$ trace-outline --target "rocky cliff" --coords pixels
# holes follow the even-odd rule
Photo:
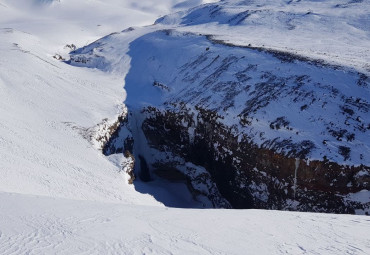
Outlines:
[[[195,198],[205,201],[205,206],[243,208],[260,208],[341,213],[368,213],[370,205],[370,150],[369,131],[370,127],[369,78],[367,73],[305,55],[259,46],[248,45],[238,46],[208,35],[184,31],[184,28],[168,29],[156,25],[143,32],[132,29],[111,35],[85,48],[75,51],[69,63],[92,67],[107,67],[119,59],[130,66],[125,76],[125,86],[128,96],[126,100],[129,113],[104,148],[104,154],[130,152],[136,156],[136,174],[147,181],[156,175],[172,180],[181,180],[187,183]],[[123,56],[112,57],[118,42],[130,41],[129,47]],[[194,14],[203,7],[192,12],[196,20],[202,17]],[[184,16],[181,20],[191,17],[191,13]],[[160,23],[171,18],[166,16]]]

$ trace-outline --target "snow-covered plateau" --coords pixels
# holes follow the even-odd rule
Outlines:
[[[370,206],[370,91],[370,1],[268,0],[257,1],[175,0],[138,1],[102,0],[0,0],[0,254],[370,254],[370,219],[364,215],[342,215],[329,213],[369,214]],[[242,210],[209,208],[243,208]]]

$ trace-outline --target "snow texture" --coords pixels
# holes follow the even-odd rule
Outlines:
[[[140,193],[127,183],[127,176],[120,171],[124,159],[114,156],[108,158],[102,155],[94,138],[105,123],[113,123],[123,111],[126,93],[123,87],[131,66],[131,58],[128,54],[131,42],[163,25],[143,28],[131,28],[86,47],[80,53],[92,51],[91,65],[107,72],[94,69],[76,68],[56,59],[67,58],[70,51],[93,42],[101,37],[128,27],[149,25],[162,15],[174,11],[181,11],[171,19],[176,23],[190,12],[183,10],[206,1],[177,1],[171,0],[155,1],[83,0],[79,1],[65,0],[54,1],[0,0],[0,212],[0,254],[74,254],[78,253],[99,254],[274,254],[288,253],[293,254],[366,254],[370,253],[370,245],[368,237],[369,219],[362,216],[345,216],[252,210],[187,210],[166,208],[149,195]],[[356,39],[355,43],[342,42],[340,47],[334,47],[332,42],[335,38],[326,41],[317,37],[323,43],[311,42],[319,48],[313,55],[323,50],[330,52],[328,59],[337,59],[340,64],[350,55],[353,60],[353,67],[362,70],[368,68],[362,64],[368,63],[368,27],[363,26],[367,22],[368,1],[354,1],[334,9],[317,7],[314,12],[333,14],[335,10],[348,11],[348,15],[359,12],[350,19],[352,38]],[[286,44],[292,37],[278,37],[278,31],[271,34],[270,47]],[[204,48],[210,43],[203,38],[188,37],[190,42]],[[296,43],[298,51],[306,53],[307,41],[304,37]],[[216,23],[207,25],[208,32],[222,31]],[[166,36],[154,37],[152,41],[165,42]],[[193,31],[204,30],[200,21]],[[239,33],[225,25],[232,36]],[[329,24],[321,29],[329,29],[333,23],[327,18]],[[361,92],[349,88],[345,90],[356,94]],[[155,81],[146,76],[142,76],[143,81]],[[115,46],[98,49],[102,44]],[[161,93],[157,89],[151,98]],[[340,23],[333,28],[342,29]],[[195,56],[193,51],[189,51],[189,56]],[[252,43],[264,38],[259,36]],[[169,48],[176,53],[180,49]],[[357,193],[354,199],[362,199]],[[368,137],[363,142],[367,147]],[[291,6],[301,4],[294,1]],[[329,4],[318,2],[324,7]],[[338,58],[332,57],[339,52]]]
[[[85,201],[80,201],[23,195],[0,193],[0,254],[7,254],[124,254],[329,254],[368,254],[370,250],[368,232],[370,225],[368,217],[360,216],[320,214],[254,210],[205,210],[164,208]]]

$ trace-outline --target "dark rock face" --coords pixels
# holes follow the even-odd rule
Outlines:
[[[145,158],[141,155],[138,155],[138,156],[140,163],[140,169],[139,173],[141,180],[143,180],[145,182],[149,182],[151,179],[150,175],[150,171],[147,163]]]
[[[194,196],[201,195],[205,196],[212,202],[213,207],[234,208],[252,208],[343,213],[355,213],[355,210],[369,210],[369,205],[354,201],[345,198],[350,193],[354,193],[370,188],[370,175],[360,173],[369,173],[370,168],[364,165],[356,166],[344,166],[328,160],[316,161],[308,161],[305,157],[304,149],[297,145],[298,157],[292,157],[274,152],[273,149],[257,146],[247,135],[235,136],[235,127],[230,127],[220,122],[221,116],[216,112],[197,107],[193,109],[188,108],[183,104],[173,105],[172,110],[155,107],[145,107],[140,114],[145,117],[141,127],[150,147],[161,152],[170,152],[174,156],[165,158],[153,156],[150,160],[153,164],[149,167],[147,161],[142,155],[138,154],[138,163],[139,170],[137,174],[142,181],[151,181],[151,168],[154,174],[171,181],[184,181]],[[132,112],[122,122],[102,151],[107,155],[125,151],[125,156],[133,159],[133,153],[135,141],[131,133]],[[204,167],[210,175],[195,175],[190,171],[182,171],[178,169],[180,163],[173,159],[177,157],[183,158],[185,162],[190,162],[195,165]],[[210,183],[207,193],[201,192],[196,188],[197,184],[204,185]],[[130,168],[131,183],[135,178],[134,168],[132,164]],[[284,120],[279,119],[276,123],[285,124]]]
[[[353,193],[369,188],[370,176],[359,176],[358,173],[362,171],[370,171],[369,167],[364,166],[352,167],[339,165],[334,162],[324,161],[309,161],[302,159],[289,157],[276,153],[272,149],[260,148],[252,143],[246,135],[240,141],[233,135],[230,128],[218,122],[217,113],[198,108],[197,121],[198,125],[194,127],[194,137],[189,137],[189,128],[183,125],[185,119],[194,119],[189,114],[190,110],[183,107],[181,111],[177,112],[159,110],[153,107],[147,107],[143,113],[147,116],[142,127],[150,145],[162,151],[169,150],[174,153],[197,165],[201,165],[209,171],[220,192],[230,203],[235,208],[260,208],[339,213],[354,213],[356,209],[366,210],[366,205],[359,203],[347,201],[343,198],[349,193]]]
[[[136,177],[135,176],[134,170],[135,160],[134,156],[127,150],[126,150],[124,154],[125,158],[128,159],[126,165],[126,171],[129,176],[128,183],[132,185]]]

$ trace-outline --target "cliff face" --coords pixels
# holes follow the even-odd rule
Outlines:
[[[217,113],[197,108],[197,126],[185,125],[191,119],[194,112],[182,107],[177,111],[162,111],[150,106],[143,113],[146,117],[143,123],[142,127],[150,146],[161,151],[169,150],[176,155],[184,158],[185,160],[204,167],[211,175],[212,179],[216,184],[222,196],[226,198],[234,208],[260,208],[341,213],[355,213],[355,210],[368,210],[368,205],[347,199],[345,195],[358,192],[365,189],[369,189],[369,176],[360,174],[369,172],[369,167],[362,165],[356,167],[342,165],[326,160],[316,160],[312,161],[302,158],[292,158],[276,152],[272,149],[262,148],[253,143],[247,136],[241,138],[234,136],[231,128],[219,122]],[[189,137],[189,129],[193,134]]]
[[[295,158],[287,156],[270,149],[257,146],[248,136],[235,136],[235,130],[219,121],[221,117],[215,112],[200,108],[190,109],[183,104],[174,105],[171,110],[151,106],[143,108],[140,114],[142,119],[141,128],[152,153],[137,151],[137,158],[142,162],[136,166],[136,174],[148,181],[148,178],[143,178],[143,156],[139,153],[145,153],[147,160],[150,164],[150,173],[172,181],[182,181],[187,182],[189,190],[193,193],[195,198],[199,195],[206,197],[211,202],[213,207],[234,208],[254,208],[307,211],[342,213],[354,213],[358,211],[368,212],[369,204],[351,199],[351,195],[369,189],[370,178],[368,174],[370,167],[363,165],[355,166],[341,165],[325,159],[310,161],[301,154]],[[125,152],[133,152],[135,140],[132,134],[132,126],[136,124],[132,116],[122,121],[121,126],[106,145],[104,149],[105,154]],[[208,173],[195,174],[196,170],[199,166],[203,167]],[[189,171],[189,161],[193,164],[195,171]],[[199,185],[206,185],[206,191],[202,191]]]
[[[370,149],[369,133],[370,127],[369,76],[346,67],[330,65],[325,61],[285,51],[248,45],[241,47],[216,39],[212,36],[186,32],[184,28],[159,30],[155,25],[146,31],[128,30],[108,36],[83,49],[73,52],[70,63],[92,67],[112,66],[119,59],[129,67],[125,75],[126,103],[130,113],[104,148],[105,155],[129,151],[136,157],[136,174],[149,181],[156,174],[164,178],[186,182],[195,197],[202,198],[206,206],[244,208],[261,208],[344,213],[368,213],[370,204]],[[119,42],[131,42],[124,56],[111,54],[120,52]]]

